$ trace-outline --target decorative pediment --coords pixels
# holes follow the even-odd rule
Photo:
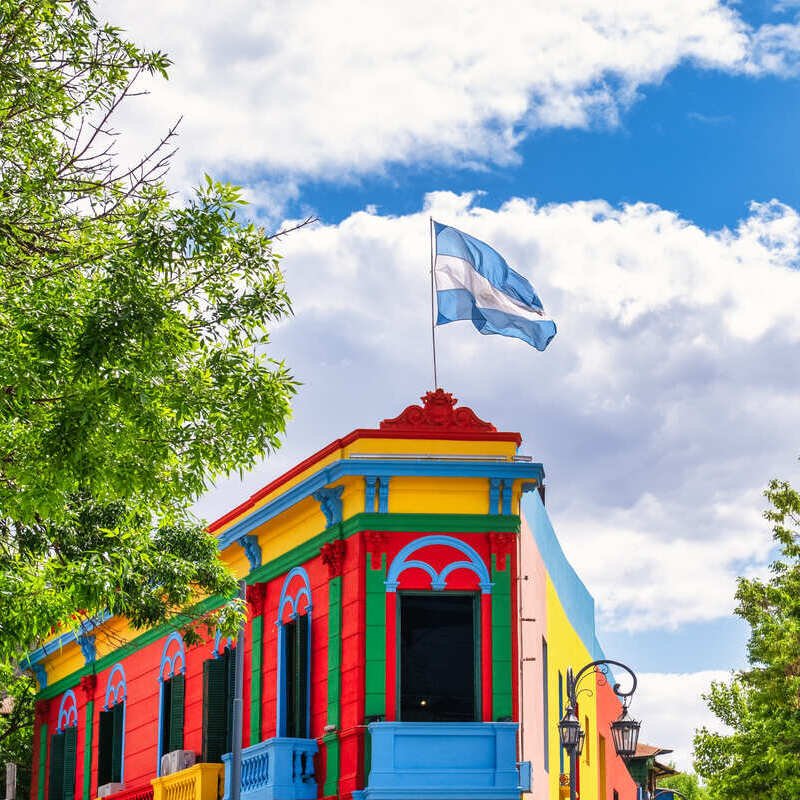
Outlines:
[[[380,424],[380,430],[408,433],[455,432],[461,433],[474,432],[497,432],[495,426],[482,420],[468,407],[456,408],[457,400],[453,395],[439,388],[428,392],[421,398],[423,405],[408,406],[400,415],[392,419],[383,420]]]

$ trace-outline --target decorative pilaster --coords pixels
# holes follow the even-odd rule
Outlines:
[[[37,800],[45,800],[45,794],[46,788],[45,784],[47,752],[48,746],[48,730],[47,719],[49,704],[47,700],[40,700],[35,703],[35,725],[39,728],[39,732],[37,760]]]
[[[96,656],[96,644],[94,635],[87,633],[77,635],[77,641],[81,650],[84,660],[87,665],[95,660]]]
[[[489,514],[494,515],[499,514],[499,499],[500,495],[501,479],[497,478],[489,478]]]
[[[256,569],[262,565],[262,552],[258,541],[258,537],[252,534],[245,534],[238,539],[238,542],[243,549],[249,562],[251,571]]]
[[[93,734],[94,704],[94,698],[97,682],[97,677],[94,673],[80,678],[79,689],[86,704],[85,711],[84,739],[83,754],[83,775],[82,796],[83,800],[91,800],[91,777]]]
[[[250,608],[251,618],[250,622],[251,636],[251,686],[250,735],[249,743],[251,746],[261,741],[262,711],[262,675],[263,643],[263,617],[266,595],[266,583],[257,583],[246,586],[246,599]]]
[[[328,569],[328,575],[329,579],[342,576],[346,547],[346,541],[338,539],[325,544],[320,549],[321,559]]]
[[[492,659],[492,708],[494,721],[510,721],[513,715],[512,624],[512,563],[516,534],[504,532],[492,532],[488,534],[491,554],[492,581],[494,585],[491,613]]]
[[[365,513],[374,513],[375,511],[376,490],[378,479],[376,476],[365,476]]]

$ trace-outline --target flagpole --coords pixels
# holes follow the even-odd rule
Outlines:
[[[438,387],[436,352],[435,319],[435,303],[436,299],[434,277],[435,250],[434,243],[434,227],[432,217],[429,217],[429,227],[431,247],[431,264],[430,268],[431,288],[431,323],[432,345],[433,365],[434,387],[433,385],[434,392]]]

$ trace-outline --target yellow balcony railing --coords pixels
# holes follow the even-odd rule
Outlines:
[[[193,766],[175,773],[150,780],[154,790],[153,800],[219,800],[222,794],[224,768],[222,764],[198,763]]]

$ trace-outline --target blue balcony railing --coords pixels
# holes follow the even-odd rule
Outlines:
[[[314,769],[314,756],[319,748],[315,740],[282,737],[266,740],[242,750],[241,800],[314,800],[317,796],[317,785]],[[231,753],[222,756],[225,767],[225,777],[224,800],[230,800]]]
[[[366,788],[353,794],[354,800],[512,800],[518,800],[520,791],[527,787],[520,786],[520,772],[516,759],[517,723],[377,722],[368,726],[371,748],[371,765]]]

